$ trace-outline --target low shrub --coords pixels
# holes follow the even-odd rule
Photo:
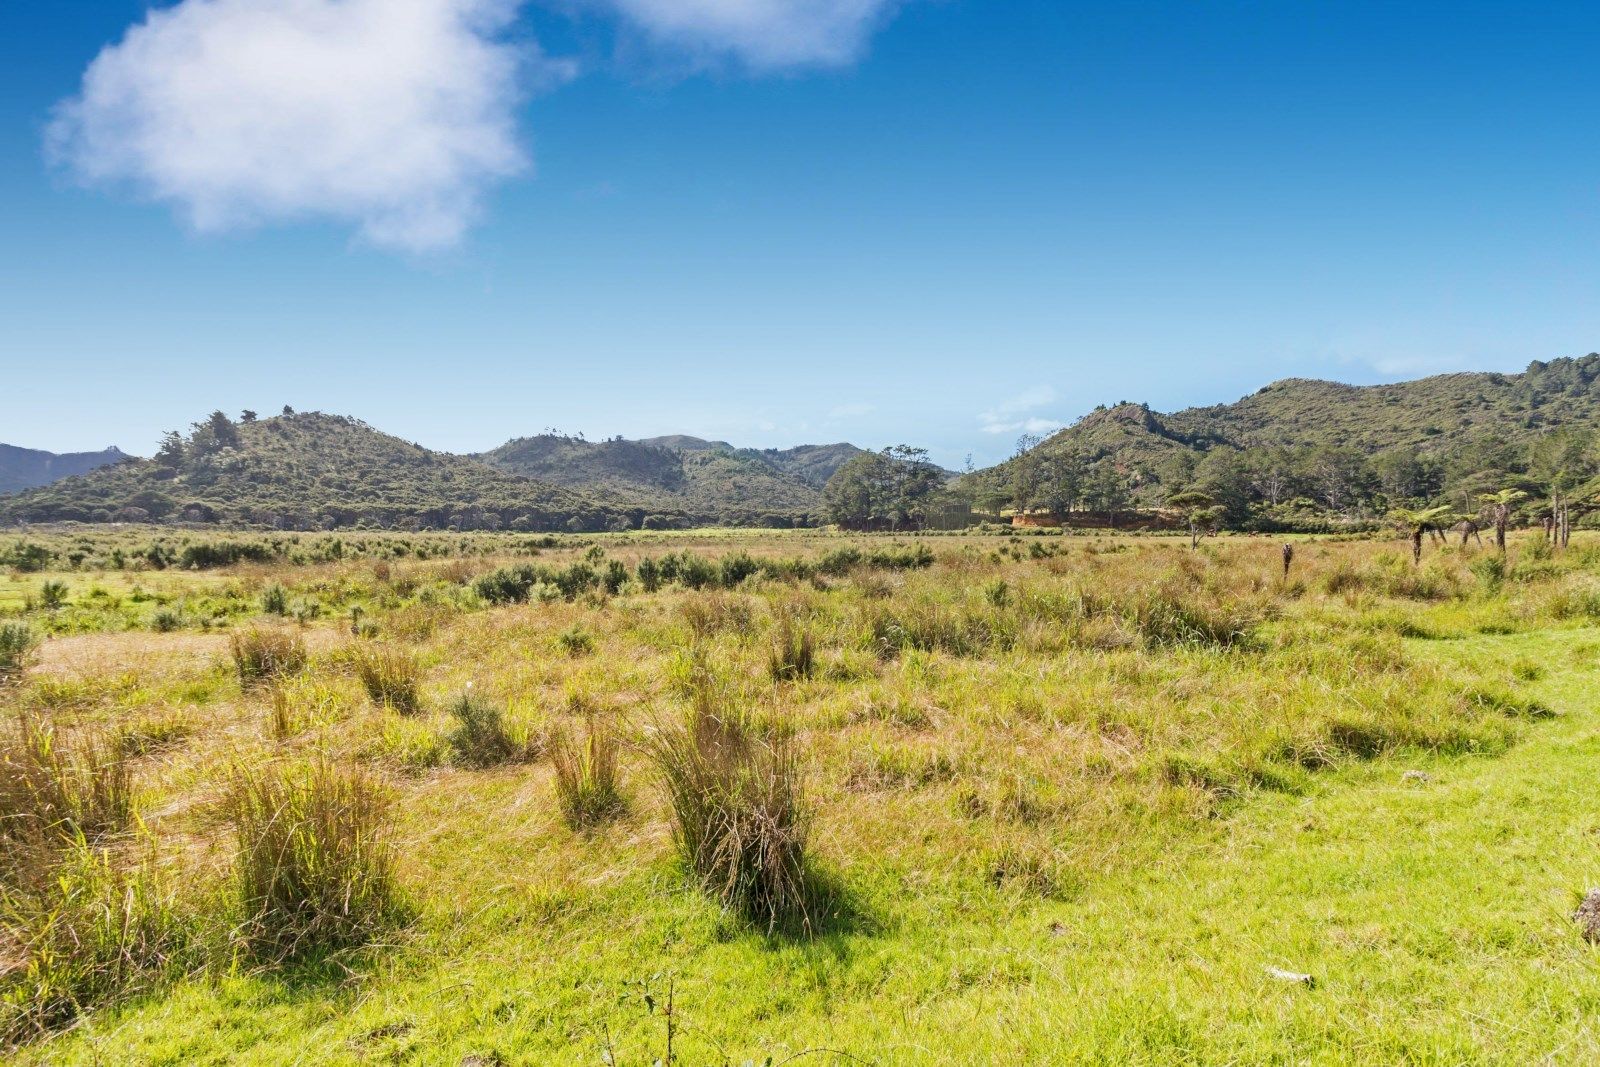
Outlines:
[[[502,711],[486,699],[467,692],[458,697],[447,709],[456,722],[447,739],[457,763],[469,767],[482,768],[515,761],[530,755],[529,746],[518,741],[508,729]]]
[[[285,616],[289,615],[290,601],[289,590],[280,583],[274,582],[264,588],[261,594],[260,601],[263,612],[270,615]]]
[[[574,658],[590,654],[595,650],[595,641],[592,635],[581,627],[574,625],[564,630],[556,636],[557,643],[564,653]]]
[[[159,608],[151,616],[150,626],[153,631],[159,633],[171,633],[180,630],[183,624],[183,618],[180,612],[171,608]]]
[[[0,684],[23,674],[38,646],[39,639],[30,626],[24,622],[9,621],[0,623]]]

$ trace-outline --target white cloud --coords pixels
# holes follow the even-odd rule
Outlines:
[[[874,405],[864,402],[850,402],[837,405],[830,409],[828,418],[836,420],[862,417],[870,414],[876,410]]]
[[[985,415],[983,419],[982,431],[986,433],[993,434],[1012,433],[1046,435],[1063,428],[1066,424],[1058,420],[1039,417],[1010,420],[995,419]]]
[[[1055,419],[1037,416],[1028,416],[1024,413],[1055,403],[1056,393],[1052,387],[1045,385],[1031,388],[994,406],[978,416],[983,432],[991,434],[1015,433],[1048,434],[1062,428],[1066,423]]]
[[[486,189],[529,166],[517,137],[515,111],[531,73],[560,77],[560,66],[521,51],[501,38],[520,5],[519,0],[183,0],[175,6],[155,11],[92,61],[78,95],[60,105],[48,139],[52,156],[87,184],[125,184],[145,197],[172,204],[196,229],[207,232],[288,220],[328,219],[351,224],[374,245],[416,251],[450,247],[476,218]]]
[[[901,0],[603,0],[639,27],[654,42],[705,57],[731,56],[753,69],[766,70],[797,66],[837,66],[858,59],[872,33],[894,12]]]

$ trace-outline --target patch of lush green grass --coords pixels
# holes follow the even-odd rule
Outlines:
[[[276,687],[242,687],[223,666],[159,661],[78,677],[47,661],[6,696],[96,730],[175,708],[188,730],[134,763],[151,833],[195,886],[220,885],[229,870],[206,802],[228,767],[266,765],[298,752],[365,765],[394,789],[393,875],[415,917],[364,946],[257,970],[212,965],[86,1016],[71,1033],[18,1051],[22,1062],[451,1062],[470,1056],[545,1064],[647,1063],[662,1055],[670,987],[681,1063],[757,1062],[828,1048],[874,1063],[1584,1063],[1600,1054],[1600,961],[1568,918],[1584,888],[1600,882],[1600,821],[1590,785],[1600,744],[1600,636],[1584,605],[1594,560],[1579,552],[1489,591],[1455,551],[1395,569],[1387,545],[1306,543],[1293,581],[1280,582],[1272,543],[1224,542],[1194,553],[1171,543],[1111,541],[1034,554],[994,539],[950,539],[931,568],[786,578],[757,574],[729,589],[600,590],[501,608],[373,598],[377,645],[413,656],[420,716],[365,701],[337,620],[307,626],[307,667]],[[696,694],[711,694],[749,737],[780,742],[800,760],[807,809],[808,933],[748,921],[701,890],[672,845],[670,812],[637,745]],[[518,732],[555,737],[598,715],[618,724],[629,805],[573,834],[560,809],[552,765],[463,758],[448,706],[467,686]],[[816,640],[811,671],[774,677],[770,660],[785,619]],[[726,547],[761,558],[793,557],[797,544],[749,537]],[[356,571],[273,572],[296,595]],[[592,655],[567,656],[557,638],[577,626],[594,638]],[[606,548],[633,568],[655,543]],[[1267,968],[1312,974],[1311,987],[1272,978]]]

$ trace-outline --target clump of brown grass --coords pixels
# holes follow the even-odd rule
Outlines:
[[[406,714],[413,714],[421,709],[420,683],[421,679],[421,668],[416,656],[404,650],[383,646],[357,647],[349,657],[357,677],[372,703]]]
[[[66,744],[52,725],[24,711],[0,738],[0,874],[0,880],[31,881],[47,869],[51,851],[76,838],[92,840],[126,829],[132,815],[132,781],[129,766],[106,745],[92,739]]]
[[[255,628],[234,633],[230,640],[230,650],[235,667],[243,686],[286,676],[303,670],[309,658],[303,638],[295,631],[284,628]]]
[[[359,945],[400,913],[390,838],[391,795],[374,777],[322,760],[301,766],[274,766],[235,770],[224,804],[224,814],[231,825],[237,849],[233,879],[242,918],[239,939],[258,958],[283,960],[312,951]]]
[[[806,844],[809,821],[797,756],[790,741],[758,739],[742,721],[717,712],[706,699],[697,700],[685,720],[660,726],[645,742],[664,787],[671,810],[674,838],[681,856],[696,882],[726,908],[772,930],[784,924],[809,928],[809,885]]]
[[[626,803],[621,784],[620,759],[620,742],[613,728],[603,720],[590,716],[587,721],[584,740],[580,742],[566,729],[557,730],[552,737],[550,747],[557,801],[566,824],[574,830],[589,827],[618,815],[625,809]]]
[[[792,681],[810,678],[815,670],[815,642],[811,632],[795,620],[791,614],[785,612],[775,625],[768,657],[768,672],[774,681]]]

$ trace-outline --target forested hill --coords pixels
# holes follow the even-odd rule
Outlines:
[[[131,460],[0,499],[0,521],[145,521],[238,522],[297,529],[370,524],[430,528],[596,529],[639,525],[641,510],[495,469],[473,459],[431,451],[379,431],[355,419],[315,412],[233,422],[219,413],[196,425],[187,437],[171,434],[154,460]]]
[[[1526,484],[1530,490],[1582,486],[1600,473],[1600,354],[1532,363],[1522,374],[1458,373],[1387,385],[1357,386],[1303,379],[1278,381],[1237,402],[1164,414],[1131,402],[1097,410],[1012,459],[968,478],[967,490],[985,506],[1074,507],[1159,503],[1174,492],[1194,488],[1211,493],[1239,520],[1248,512],[1286,508],[1346,513],[1378,510],[1412,500],[1468,501],[1507,485]]]
[[[708,522],[784,524],[818,515],[823,508],[822,489],[839,466],[862,450],[848,444],[805,446],[781,450],[756,450],[680,435],[640,440],[611,439],[593,442],[578,437],[550,433],[511,441],[479,457],[499,469],[657,511],[679,511]]]
[[[119,462],[129,457],[114,446],[99,452],[59,454],[4,444],[0,444],[0,493],[7,493],[49,484],[60,479]]]

